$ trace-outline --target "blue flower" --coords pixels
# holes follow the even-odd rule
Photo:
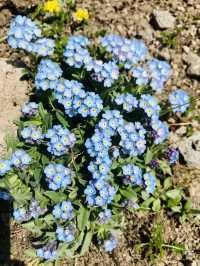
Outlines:
[[[112,216],[112,211],[109,209],[105,209],[104,211],[100,212],[98,216],[99,216],[99,220],[100,224],[103,224],[108,223]]]
[[[163,142],[168,138],[169,134],[169,130],[166,122],[164,122],[160,121],[157,117],[151,120],[151,126],[153,130],[153,133],[152,134],[154,138],[154,142],[155,144],[159,144]]]
[[[164,83],[168,80],[172,73],[172,69],[170,65],[165,61],[159,60],[154,58],[147,62],[148,68],[148,70],[150,74],[151,80],[150,86],[157,92],[160,93],[164,87]]]
[[[37,127],[33,125],[32,126],[26,127],[21,131],[21,135],[23,139],[24,139],[26,143],[35,144],[40,144],[42,141],[44,137],[42,133],[42,132],[41,128]]]
[[[136,124],[129,122],[131,123],[126,123],[126,124],[118,128],[118,132],[121,138],[119,145],[120,145],[124,154],[127,154],[133,156],[141,155],[146,149],[146,142],[145,137],[146,131],[143,126],[139,122],[135,123]]]
[[[122,93],[124,94],[119,94],[115,99],[115,103],[118,105],[123,105],[123,110],[128,111],[126,112],[130,112],[134,110],[134,109],[138,107],[138,101],[132,94],[128,93]]]
[[[135,39],[131,39],[131,40],[121,37],[117,35],[109,34],[111,35],[107,35],[101,39],[101,43],[104,48],[113,55],[114,59],[120,63],[124,64],[125,69],[130,69],[132,66],[145,59],[147,55],[148,51],[148,50],[143,41]]]
[[[71,201],[67,200],[69,201],[64,201],[54,206],[52,213],[53,215],[56,219],[67,220],[72,220],[74,217],[73,211],[73,207],[71,203]]]
[[[55,125],[51,130],[50,128],[45,136],[45,137],[50,139],[48,143],[47,142],[49,152],[54,155],[59,156],[66,154],[69,150],[70,149],[75,145],[76,139],[75,135],[72,133],[67,129],[59,125]]]
[[[77,115],[78,114],[82,116],[83,117],[96,117],[100,112],[103,108],[103,102],[99,96],[93,92],[85,92],[83,89],[83,85],[80,83],[74,80],[68,81],[70,80],[68,80],[63,79],[58,81],[55,87],[55,91],[54,94],[59,103],[63,105],[65,109],[65,113],[69,116],[72,117]]]
[[[89,44],[89,40],[86,38],[80,35],[76,36],[73,36],[69,37],[68,42],[65,48],[64,55],[65,58],[66,56],[66,60],[65,60],[67,64],[76,68],[80,68],[84,66],[85,64],[91,60],[91,57],[88,51],[85,47]]]
[[[166,152],[166,156],[170,164],[175,164],[176,162],[177,160],[178,162],[179,156],[179,151],[177,149],[173,148],[168,148]]]
[[[44,172],[47,178],[46,179],[47,182],[50,189],[55,190],[62,189],[60,188],[65,188],[71,184],[72,178],[73,173],[72,172],[70,169],[65,167],[61,164],[52,164],[52,163],[45,167]]]
[[[36,255],[40,258],[47,260],[55,260],[58,256],[58,254],[56,248],[56,242],[52,241],[52,242],[47,243],[47,245],[42,248],[40,248],[36,250]]]
[[[23,115],[23,116],[32,117],[30,116],[35,116],[38,112],[39,105],[37,103],[33,102],[27,102],[29,103],[25,103],[22,108],[21,110]]]
[[[22,169],[23,169],[28,166],[31,162],[32,159],[29,154],[27,154],[24,150],[20,149],[18,150],[17,150],[12,154],[11,159],[11,165],[12,165],[17,168]]]
[[[65,228],[61,226],[57,226],[56,232],[57,238],[60,242],[61,241],[68,243],[72,242],[75,238],[75,226],[72,224],[68,225],[70,226],[65,227]]]
[[[111,87],[114,82],[118,79],[119,75],[119,69],[116,63],[112,61],[106,63],[102,63],[104,62],[100,60],[92,60],[94,61],[90,61],[90,66],[86,65],[86,69],[92,71],[92,78],[97,81],[99,82],[103,82],[104,86],[107,87]]]
[[[187,92],[181,89],[177,89],[169,95],[169,101],[171,105],[172,109],[174,113],[183,113],[187,110],[190,105],[190,98],[187,93]]]
[[[150,173],[147,173],[143,175],[145,186],[146,192],[149,194],[153,194],[155,190],[156,186],[156,180],[155,176]]]
[[[145,95],[142,95],[140,100],[139,103],[139,107],[143,109],[149,118],[150,117],[154,116],[159,116],[160,108],[160,107],[156,98],[155,97],[148,94],[143,94]]]
[[[57,81],[62,75],[62,71],[59,65],[51,60],[47,59],[42,59],[38,67],[37,73],[35,77],[35,85],[38,90],[40,89],[44,91],[48,90],[49,89],[54,89]]]
[[[11,170],[11,161],[9,160],[0,160],[0,176],[3,176]]]
[[[0,191],[0,199],[7,201],[9,201],[11,198],[10,194],[6,192],[2,191]]]
[[[110,253],[111,252],[116,248],[118,243],[116,238],[113,236],[110,237],[110,238],[104,241],[104,247],[105,251]]]
[[[133,164],[127,164],[122,167],[123,174],[125,177],[124,181],[126,185],[127,184],[133,184],[142,185],[142,170],[137,166]]]
[[[147,85],[149,83],[149,79],[150,79],[148,72],[144,69],[146,68],[140,67],[134,67],[131,69],[131,73],[134,78],[136,78],[136,84],[140,86],[145,85]]]
[[[21,48],[28,51],[32,51],[32,49],[31,42],[40,37],[41,37],[41,31],[37,26],[35,22],[24,16],[18,15],[12,20],[8,34],[8,41],[9,45],[13,48]]]
[[[53,54],[54,52],[55,45],[55,41],[51,39],[47,38],[43,38],[39,39],[32,44],[32,51],[40,56],[49,56]]]

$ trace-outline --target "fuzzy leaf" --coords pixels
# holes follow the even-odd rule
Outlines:
[[[81,206],[79,210],[79,215],[77,217],[78,227],[80,231],[83,231],[84,229],[87,225],[89,221],[90,211],[82,206]]]
[[[90,232],[87,232],[86,236],[85,236],[83,244],[80,252],[80,256],[81,256],[87,252],[90,246],[92,239],[93,235],[92,231],[88,231]]]

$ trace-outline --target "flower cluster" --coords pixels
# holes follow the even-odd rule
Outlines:
[[[119,69],[116,63],[112,61],[105,63],[101,60],[91,60],[85,66],[88,71],[92,71],[92,75],[91,76],[95,81],[99,82],[103,82],[104,86],[107,87],[111,87],[114,82],[119,78]]]
[[[52,55],[54,51],[55,45],[55,41],[51,39],[45,38],[41,38],[41,31],[34,21],[24,16],[18,15],[11,23],[9,32],[8,33],[8,41],[9,45],[13,48],[21,48],[29,52],[35,53],[41,56],[43,56]]]
[[[135,39],[129,39],[121,37],[121,36],[110,34],[111,35],[107,35],[101,39],[101,43],[104,48],[113,55],[114,59],[123,64],[126,69],[130,69],[132,66],[145,59],[147,55],[148,51],[148,50],[143,41]]]
[[[14,209],[13,215],[15,220],[19,222],[23,222],[28,221],[33,218],[35,219],[42,215],[46,213],[47,209],[45,208],[41,208],[39,204],[36,200],[33,199],[33,200],[29,206],[28,210],[27,210],[24,208],[18,208]]]
[[[11,161],[9,160],[0,160],[0,176],[3,176],[11,170]]]
[[[169,101],[171,105],[173,113],[184,113],[188,108],[190,104],[190,99],[186,91],[185,91],[181,89],[178,89],[174,91],[169,95]]]
[[[177,149],[173,148],[168,148],[166,152],[166,156],[170,164],[172,164],[176,163],[177,160],[178,162],[179,156],[179,151]]]
[[[86,188],[84,192],[86,196],[86,202],[87,202],[89,206],[97,206],[101,207],[111,203],[116,193],[116,189],[103,179],[99,179],[95,181],[95,180],[90,181]]]
[[[83,85],[80,83],[74,80],[69,81],[69,80],[62,79],[57,82],[54,92],[54,95],[58,102],[64,106],[65,112],[69,117],[72,117],[77,115],[78,114],[82,116],[83,117],[91,116],[92,117],[96,117],[103,108],[103,103],[101,99],[98,95],[93,92],[85,92],[83,89]]]
[[[156,179],[154,175],[150,173],[146,173],[143,175],[145,186],[147,193],[152,194],[154,191],[156,187]]]
[[[54,164],[52,163],[45,167],[44,172],[47,178],[46,179],[49,188],[53,190],[57,190],[62,188],[66,188],[67,186],[71,184],[72,180],[72,175],[73,175],[72,171],[68,168],[65,167],[61,164]]]
[[[59,125],[55,125],[52,129],[49,129],[47,133],[45,135],[46,138],[50,139],[48,143],[47,142],[48,147],[48,151],[52,154],[56,156],[60,156],[66,154],[74,145],[76,141],[76,138],[74,134],[72,133],[67,129]]]
[[[56,247],[56,243],[55,242],[51,242],[49,243],[45,246],[42,248],[37,249],[36,252],[37,256],[43,259],[48,260],[55,260],[57,257],[58,256]]]
[[[75,226],[72,224],[66,227],[65,228],[61,226],[57,226],[56,232],[57,238],[60,242],[61,241],[68,243],[72,242],[75,238]]]
[[[84,66],[86,62],[90,61],[91,59],[90,55],[87,49],[85,48],[89,45],[89,41],[86,37],[79,35],[77,36],[73,36],[69,37],[68,42],[65,48],[64,55],[65,58],[66,56],[66,63],[70,66],[72,66],[76,68],[80,68]]]
[[[168,80],[172,73],[172,69],[170,65],[165,61],[160,60],[153,58],[148,63],[148,70],[149,68],[151,82],[150,83],[151,86],[155,91],[160,93],[164,87],[164,83]]]
[[[14,185],[7,181],[5,189],[13,200],[15,208],[13,214],[16,221],[24,223],[32,219],[37,221],[31,221],[35,228],[41,231],[44,247],[37,249],[37,254],[41,259],[52,260],[62,257],[67,245],[75,257],[78,252],[84,250],[92,234],[103,237],[105,250],[110,253],[117,245],[117,239],[111,234],[124,222],[121,212],[124,207],[136,209],[140,209],[145,199],[149,204],[149,208],[154,209],[157,197],[151,196],[155,191],[160,178],[165,182],[165,174],[164,163],[171,167],[178,159],[178,150],[170,148],[163,152],[163,143],[169,135],[169,130],[166,122],[161,118],[163,105],[159,105],[157,98],[153,96],[153,91],[160,92],[171,74],[171,66],[166,62],[148,56],[148,51],[143,41],[125,38],[111,34],[101,38],[101,47],[90,54],[91,48],[88,39],[80,35],[69,37],[68,42],[64,50],[63,61],[58,63],[46,58],[41,59],[35,77],[35,86],[41,103],[29,102],[22,107],[23,118],[21,120],[22,127],[21,136],[23,140],[17,146],[25,149],[16,150],[8,160],[0,160],[0,176],[5,176],[2,181],[12,179],[12,174],[5,175],[14,168]],[[35,23],[25,17],[19,16],[12,22],[8,40],[13,47],[20,47],[44,57],[54,52],[55,41],[41,37],[41,32]],[[179,113],[185,112],[189,105],[189,96],[183,90],[177,90],[168,96],[173,111]],[[57,13],[56,8],[53,4],[56,0],[50,0],[46,10],[51,13]],[[163,204],[170,199],[161,199],[162,206],[172,209],[168,204]],[[18,201],[15,192],[23,191],[22,197]],[[0,192],[0,198],[9,198],[4,192]],[[49,226],[44,228],[43,220],[47,222]],[[60,108],[65,112],[65,117],[61,115]],[[59,121],[63,125],[57,125],[55,121]],[[45,114],[49,115],[45,122]],[[60,59],[60,55],[54,57]],[[18,190],[19,185],[23,187]]]
[[[151,121],[151,126],[153,130],[152,133],[154,139],[154,143],[157,144],[159,144],[163,142],[168,138],[169,132],[168,126],[166,122],[164,122],[160,121],[157,117],[154,117]]]
[[[124,125],[119,127],[118,131],[121,138],[119,144],[122,149],[123,153],[128,155],[135,156],[143,154],[146,149],[146,138],[145,140],[146,131],[140,122],[134,122],[136,123],[128,122],[130,123],[125,123]]]
[[[29,103],[25,103],[22,108],[21,110],[23,115],[23,116],[30,117],[37,115],[39,106],[37,103],[33,102],[27,102]]]
[[[115,103],[118,105],[123,105],[123,110],[128,111],[126,112],[130,112],[134,110],[134,109],[138,107],[138,101],[132,94],[128,93],[122,93],[124,94],[119,94],[115,99]]]
[[[156,98],[155,97],[148,94],[143,94],[140,99],[139,102],[139,107],[142,108],[149,118],[154,117],[152,116],[157,117],[159,116],[160,108],[160,107]]]
[[[42,90],[45,91],[49,89],[54,89],[57,81],[62,75],[62,71],[59,65],[51,60],[49,59],[42,59],[38,67],[37,73],[35,77],[35,85],[38,90]]]
[[[113,236],[110,237],[110,238],[104,241],[104,248],[106,252],[112,252],[114,248],[115,249],[117,245],[117,239]]]
[[[23,139],[24,139],[26,143],[33,144],[40,144],[42,141],[44,137],[42,132],[41,128],[37,127],[33,125],[32,126],[26,127],[21,131],[21,135]]]
[[[71,203],[71,201],[67,200],[69,201],[64,201],[54,206],[52,213],[53,215],[56,219],[60,219],[65,221],[68,220],[72,220],[74,217],[73,211],[73,207]]]
[[[127,164],[122,167],[122,171],[124,176],[124,183],[127,184],[133,184],[142,185],[142,170],[137,166],[133,164]]]
[[[99,220],[100,224],[104,224],[108,223],[112,216],[112,211],[109,209],[105,209],[104,211],[100,212],[98,216],[99,216]]]
[[[17,168],[19,169],[23,169],[28,166],[31,162],[32,159],[31,159],[30,155],[23,150],[22,149],[18,149],[20,150],[17,150],[12,154],[11,159],[11,165],[12,165]]]

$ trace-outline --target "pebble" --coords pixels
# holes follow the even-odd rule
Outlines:
[[[156,10],[154,11],[153,12],[153,17],[157,25],[160,29],[165,29],[174,28],[176,22],[176,18],[168,11],[164,10]]]

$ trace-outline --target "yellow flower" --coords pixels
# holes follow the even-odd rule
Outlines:
[[[61,5],[60,0],[50,0],[45,3],[44,4],[43,9],[45,12],[54,13],[59,13],[57,12],[61,11]]]
[[[88,10],[80,8],[79,9],[78,8],[74,14],[75,21],[76,20],[80,22],[85,21],[83,20],[87,21],[89,19],[89,15]]]

